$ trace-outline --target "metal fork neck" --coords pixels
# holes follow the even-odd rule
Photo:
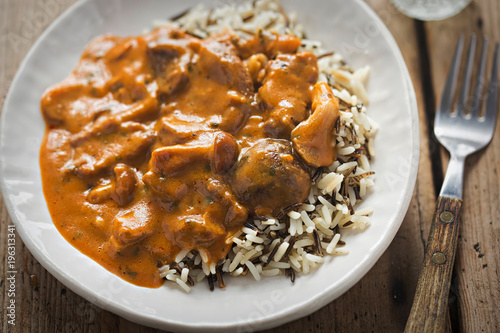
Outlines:
[[[445,178],[443,182],[439,196],[449,197],[458,199],[462,199],[463,185],[464,172],[464,168],[466,156],[461,155],[451,154]]]

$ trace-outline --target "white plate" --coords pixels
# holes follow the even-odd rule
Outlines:
[[[349,255],[331,258],[318,270],[307,276],[299,276],[293,285],[286,277],[265,278],[256,284],[252,277],[228,280],[226,290],[209,291],[205,284],[197,285],[189,296],[174,286],[166,285],[158,289],[141,288],[128,283],[110,273],[67,243],[53,225],[43,197],[38,160],[40,146],[45,129],[39,108],[40,97],[46,88],[66,77],[76,64],[85,45],[95,36],[106,32],[125,36],[139,34],[151,25],[152,20],[169,17],[195,4],[197,1],[126,0],[100,1],[80,1],[54,22],[37,41],[22,64],[12,84],[3,109],[0,126],[0,157],[1,187],[8,210],[20,236],[33,255],[55,277],[78,294],[99,306],[139,323],[168,330],[185,331],[201,330],[206,331],[232,330],[247,331],[272,327],[309,314],[332,301],[353,286],[374,265],[393,239],[408,208],[416,178],[419,146],[416,100],[408,72],[397,45],[384,25],[363,1],[328,0],[305,4],[302,0],[283,1],[287,10],[296,10],[310,38],[322,40],[326,48],[343,53],[354,68],[368,63],[372,69],[369,87],[370,103],[369,113],[381,126],[376,140],[377,154],[373,165],[376,175],[376,189],[363,204],[374,208],[371,226],[362,233],[346,233],[345,238],[350,251]]]

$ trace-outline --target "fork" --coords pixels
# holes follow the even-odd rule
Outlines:
[[[418,282],[415,296],[405,332],[443,332],[445,328],[445,323],[450,285],[458,235],[458,225],[462,203],[464,164],[467,156],[478,151],[488,145],[493,136],[496,119],[498,100],[498,60],[499,44],[496,43],[490,81],[488,88],[484,116],[479,116],[481,105],[487,49],[487,40],[484,36],[481,57],[474,91],[470,105],[470,112],[466,113],[476,42],[476,37],[472,35],[470,43],[463,82],[459,93],[457,105],[453,113],[453,97],[456,86],[463,48],[464,40],[463,34],[459,40],[448,76],[439,107],[435,116],[434,132],[437,139],[450,152],[450,160],[437,202],[423,263]]]

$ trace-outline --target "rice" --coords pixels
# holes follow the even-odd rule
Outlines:
[[[347,66],[342,55],[324,50],[321,42],[305,38],[301,25],[297,23],[293,13],[286,16],[274,0],[258,0],[229,5],[220,6],[211,10],[205,8],[202,4],[195,7],[181,17],[171,21],[154,22],[158,25],[169,24],[201,38],[230,30],[241,38],[252,37],[258,29],[272,30],[280,34],[288,34],[301,38],[302,45],[299,51],[310,51],[318,56],[319,81],[327,82],[340,102],[340,118],[337,128],[336,138],[337,160],[331,166],[319,169],[306,202],[292,207],[280,217],[254,220],[245,224],[241,231],[232,238],[233,247],[225,259],[217,263],[208,264],[209,258],[205,251],[183,250],[175,258],[176,266],[165,265],[159,269],[161,277],[177,283],[183,291],[190,293],[190,284],[203,281],[206,277],[212,291],[215,278],[221,287],[226,287],[222,281],[222,272],[235,277],[250,274],[257,282],[263,277],[286,275],[294,282],[296,273],[307,274],[321,266],[325,259],[325,255],[346,255],[350,253],[341,239],[342,230],[347,228],[363,230],[369,226],[372,209],[368,206],[356,211],[356,205],[362,202],[374,184],[370,170],[370,161],[375,155],[373,140],[379,127],[367,114],[368,97],[366,86],[370,73],[370,68],[365,66],[355,70]]]

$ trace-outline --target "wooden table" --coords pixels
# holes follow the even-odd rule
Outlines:
[[[453,18],[436,22],[424,22],[413,20],[401,14],[386,0],[366,0],[382,19],[394,36],[407,63],[414,84],[419,108],[421,145],[418,178],[409,209],[402,225],[390,247],[366,276],[341,297],[313,314],[269,331],[278,332],[399,332],[403,330],[410,310],[435,202],[436,194],[439,190],[448,156],[432,137],[432,126],[435,109],[442,91],[448,68],[458,36],[463,33],[468,36],[473,32],[479,36],[486,35],[493,41],[500,41],[500,0],[475,0],[462,12]],[[484,150],[467,160],[464,201],[458,248],[449,302],[450,328],[453,332],[500,332],[500,134],[500,121],[497,121],[496,133],[491,144]],[[6,277],[7,257],[7,227],[11,222],[2,200],[0,200],[0,246],[2,257],[0,272],[0,302],[2,310],[0,330],[4,332],[159,332],[156,330],[141,326],[95,306],[69,290],[46,271],[34,258],[18,238],[16,245],[16,266],[22,271],[17,280],[16,306],[16,327],[7,324],[6,309],[9,300]],[[25,54],[44,29],[75,0],[0,0],[0,107],[10,83]]]

